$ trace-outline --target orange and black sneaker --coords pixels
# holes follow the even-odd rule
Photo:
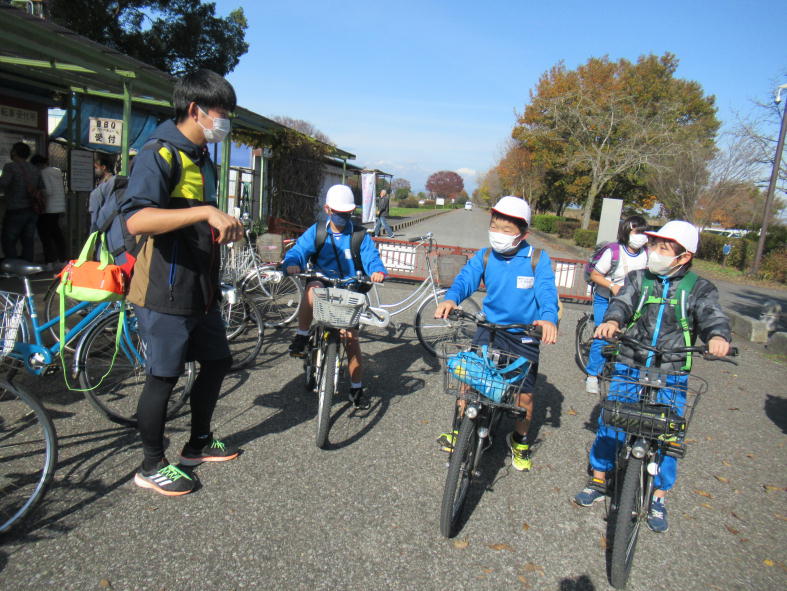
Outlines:
[[[188,443],[184,447],[179,458],[179,463],[184,466],[195,466],[205,462],[220,462],[234,459],[239,455],[240,451],[236,446],[228,445],[217,439],[211,437],[209,445],[207,444],[200,449],[191,447]]]
[[[141,470],[134,476],[134,481],[137,486],[150,489],[160,494],[167,496],[178,496],[187,494],[193,491],[196,485],[196,481],[193,475],[188,474],[176,466],[168,463],[164,459],[155,470],[148,472]]]

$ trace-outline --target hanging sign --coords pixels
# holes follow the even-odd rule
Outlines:
[[[117,146],[121,146],[123,123],[123,119],[116,119],[89,117],[89,142],[95,144],[99,144]]]
[[[23,109],[6,105],[0,105],[0,123],[2,123],[32,127],[38,127],[38,113],[34,110]]]

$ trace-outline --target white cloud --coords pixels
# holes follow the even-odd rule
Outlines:
[[[462,176],[469,176],[474,177],[477,175],[477,171],[473,169],[465,167],[461,168],[460,168],[455,171],[456,173]]]

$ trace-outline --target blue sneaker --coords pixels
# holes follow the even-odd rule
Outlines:
[[[654,497],[651,502],[650,508],[648,513],[647,522],[648,525],[651,530],[657,533],[664,533],[668,531],[667,511],[664,502],[663,498],[658,498]]]
[[[584,488],[573,498],[573,502],[577,505],[583,507],[591,507],[594,503],[602,501],[606,495],[606,488],[605,481],[600,479],[591,478],[585,488]]]

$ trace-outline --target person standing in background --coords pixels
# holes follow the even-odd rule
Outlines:
[[[376,212],[377,218],[373,234],[375,236],[380,236],[383,229],[384,229],[388,238],[393,238],[394,234],[386,219],[389,213],[390,200],[386,190],[382,190],[379,195],[377,202]]]
[[[114,173],[115,159],[111,154],[98,153],[94,165],[94,176],[97,180],[97,186],[89,195],[88,207],[91,223],[91,232],[97,230],[93,225],[92,221],[96,219],[96,215],[101,206],[112,191],[114,187]]]
[[[39,169],[28,162],[31,150],[29,146],[21,141],[12,146],[10,153],[11,161],[4,166],[0,180],[0,192],[4,193],[6,208],[2,230],[2,245],[5,258],[18,258],[17,243],[22,242],[22,258],[30,262],[34,260],[34,247],[37,215],[34,210],[31,191],[44,188]]]
[[[62,172],[57,168],[49,165],[47,157],[37,153],[31,159],[31,164],[40,170],[41,175],[47,197],[45,211],[38,216],[37,226],[39,238],[43,247],[45,263],[67,260],[66,242],[59,224],[60,217],[66,210],[65,191]]]

